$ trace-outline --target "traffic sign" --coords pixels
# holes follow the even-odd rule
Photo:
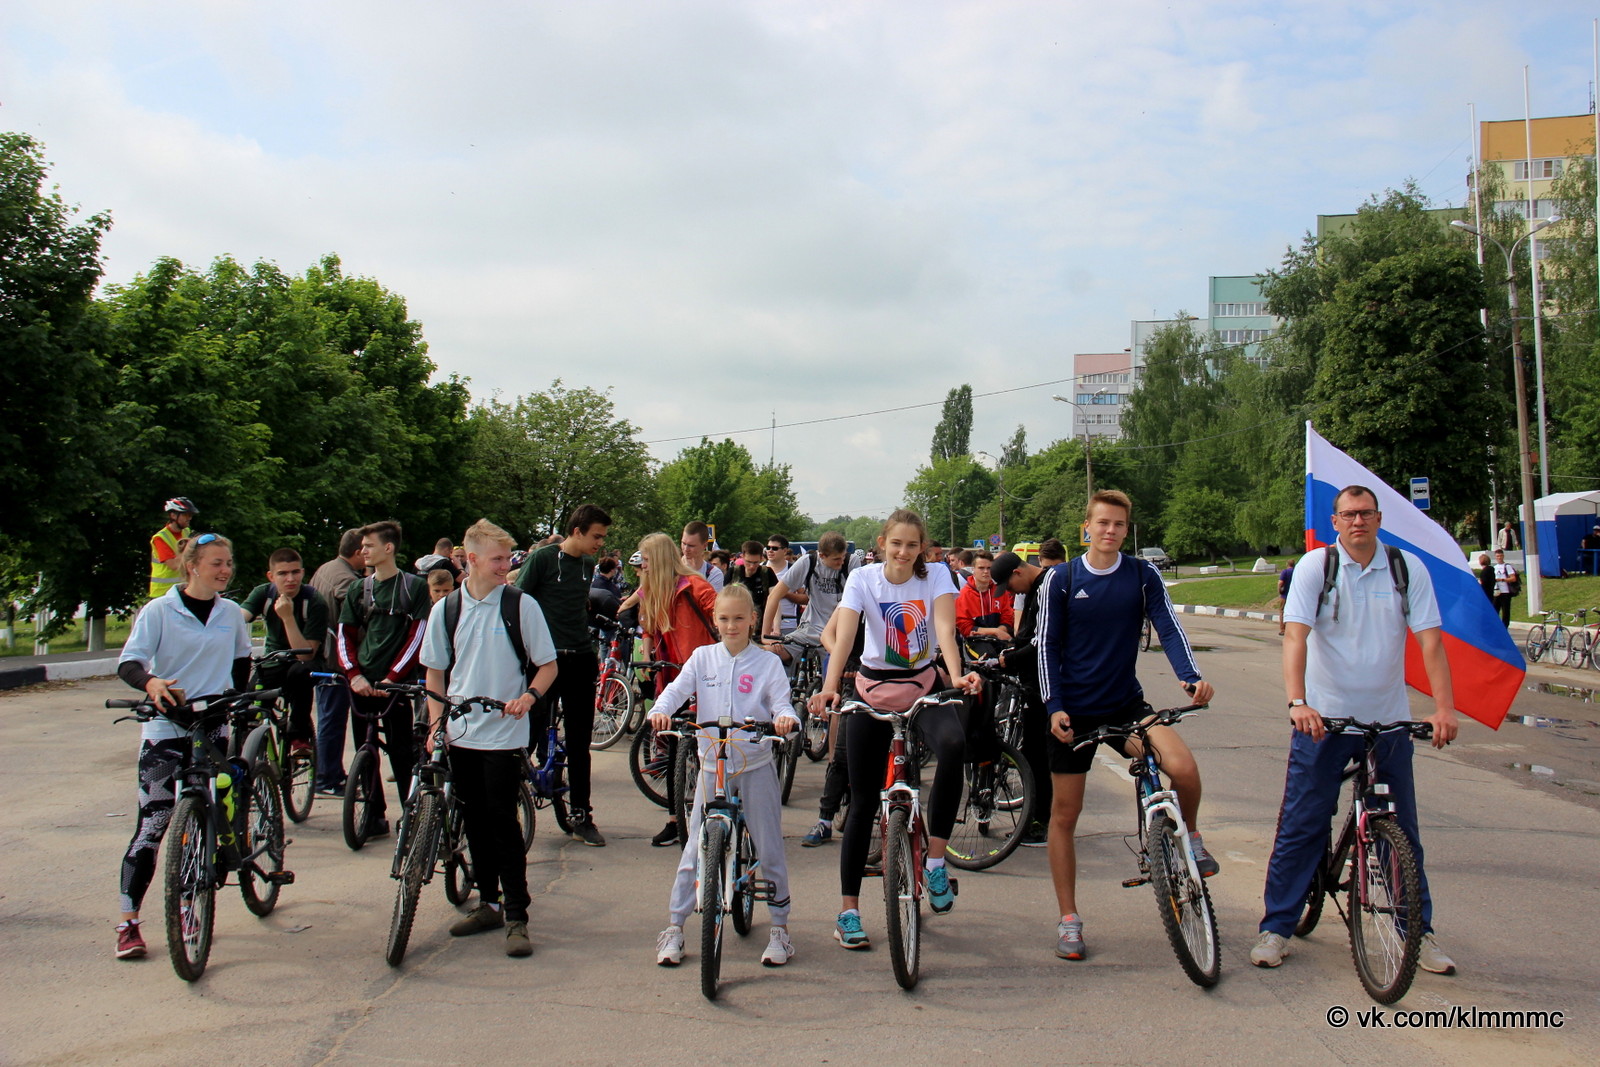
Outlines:
[[[1431,503],[1430,486],[1430,479],[1425,477],[1410,478],[1410,496],[1413,503],[1421,510],[1426,511],[1430,510]]]

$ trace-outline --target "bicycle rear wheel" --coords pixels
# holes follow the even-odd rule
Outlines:
[[[342,825],[345,842],[351,850],[360,850],[370,836],[375,818],[376,798],[382,788],[376,757],[372,749],[364,747],[358,750],[352,762],[346,782],[342,810]]]
[[[698,871],[702,922],[701,941],[701,990],[706,999],[714,1000],[717,996],[721,962],[723,909],[722,890],[729,844],[727,824],[719,818],[703,822],[702,845]]]
[[[458,907],[466,903],[475,884],[475,874],[471,863],[470,852],[465,841],[463,811],[457,801],[441,833],[444,864],[446,896],[450,903]]]
[[[1001,741],[999,759],[988,765],[969,764],[964,768],[962,801],[950,838],[947,859],[953,866],[967,870],[980,870],[995,866],[1015,851],[1032,817],[1034,786],[1031,768],[1018,750]]]
[[[1570,633],[1565,627],[1558,625],[1552,629],[1548,651],[1551,662],[1558,665],[1566,665],[1570,656]]]
[[[405,955],[422,886],[431,876],[435,858],[438,852],[441,829],[440,797],[430,792],[418,797],[410,843],[404,860],[384,956],[390,966],[399,966]]]
[[[297,752],[291,750],[283,756],[283,769],[280,781],[284,811],[294,823],[302,823],[309,817],[315,798],[314,786],[316,774],[314,747]]]
[[[1365,847],[1358,846],[1347,915],[1353,961],[1363,985],[1376,1002],[1388,1005],[1404,996],[1414,978],[1423,931],[1422,926],[1420,881],[1414,851],[1399,825],[1391,818],[1369,819]]]
[[[1545,650],[1545,628],[1542,623],[1531,628],[1525,641],[1525,651],[1530,662],[1538,662]]]
[[[823,760],[828,755],[828,715],[811,715],[808,710],[802,716],[805,754],[810,761],[815,762]],[[803,708],[805,703],[797,700],[796,707]]]
[[[242,820],[245,832],[240,844],[241,855],[248,856],[260,849],[253,861],[254,870],[248,862],[239,870],[239,885],[246,907],[258,917],[264,917],[275,909],[281,886],[262,875],[283,871],[285,855],[285,833],[279,783],[271,764],[262,759],[252,773],[250,787],[244,799],[246,805]]]
[[[752,861],[755,856],[755,849],[748,828],[741,823],[734,859],[735,863],[731,883],[732,887],[731,906],[734,927],[739,936],[747,936],[752,930],[755,898],[754,887],[749,883],[752,876]]]
[[[781,788],[780,801],[784,806],[789,803],[803,742],[799,734],[791,734],[783,739],[777,748],[778,772],[781,777]]]
[[[644,796],[656,805],[664,808],[668,806],[667,776],[671,771],[670,754],[658,747],[654,729],[646,723],[634,734],[629,753],[630,771],[636,785]]]
[[[695,794],[700,775],[699,745],[691,735],[680,739],[675,748],[673,765],[674,783],[674,806],[672,810],[676,817],[680,844],[688,844],[688,832]]]
[[[1329,884],[1329,871],[1333,872],[1333,877],[1337,878],[1347,862],[1349,853],[1348,844],[1343,851],[1334,854],[1331,842],[1314,872],[1302,912],[1294,931],[1294,936],[1305,937],[1312,933],[1320,921],[1327,897],[1346,888],[1337,884]]]
[[[166,933],[170,957],[175,971],[182,980],[193,982],[203,975],[208,961],[214,928],[215,894],[211,864],[215,848],[211,829],[207,824],[208,808],[198,796],[186,796],[179,800],[170,823],[164,873]]]
[[[609,748],[621,738],[633,709],[633,691],[619,674],[609,674],[603,679],[597,691],[595,718],[590,748],[597,751]]]
[[[920,947],[920,896],[910,836],[909,814],[903,807],[890,811],[884,837],[883,885],[886,908],[886,934],[896,981],[904,989],[914,989],[919,977]]]
[[[1220,972],[1216,919],[1204,880],[1192,874],[1188,860],[1189,844],[1170,816],[1161,813],[1152,821],[1148,838],[1151,881],[1169,941],[1185,973],[1198,985],[1208,988],[1217,984]]]
[[[518,786],[517,816],[525,853],[530,852],[536,831],[536,807],[530,782],[525,779]]]

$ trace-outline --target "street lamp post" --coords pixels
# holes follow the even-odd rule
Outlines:
[[[949,526],[949,547],[955,547],[954,498],[955,489],[965,482],[966,478],[964,476],[951,482],[946,482],[947,490],[947,502]]]
[[[1004,484],[1004,469],[1001,461],[985,451],[978,451],[976,455],[984,456],[994,462],[998,479],[999,496],[998,501],[998,534],[1003,547],[1005,541],[1004,512],[1004,501],[1005,497]]]
[[[1091,502],[1093,497],[1092,452],[1091,440],[1086,420],[1083,427],[1086,470],[1087,500]],[[1082,414],[1082,405],[1065,397],[1055,394],[1052,399],[1072,406]],[[1101,388],[1091,395],[1097,397],[1106,393],[1107,388]]]
[[[1492,235],[1461,220],[1452,220],[1450,225],[1488,241],[1501,251],[1506,263],[1510,310],[1523,504],[1522,510],[1525,523],[1524,564],[1528,586],[1528,608],[1530,616],[1542,612],[1542,575],[1540,566],[1537,525],[1534,507],[1533,483],[1527,410],[1527,393],[1520,323],[1520,311],[1513,262],[1517,248],[1535,234],[1559,220],[1559,216],[1552,216],[1535,224],[1508,249]]]

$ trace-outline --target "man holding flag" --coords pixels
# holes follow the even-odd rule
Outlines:
[[[1410,715],[1405,679],[1407,629],[1414,635],[1435,707],[1433,745],[1440,749],[1456,737],[1458,726],[1440,613],[1428,567],[1416,553],[1379,545],[1378,534],[1382,519],[1376,492],[1361,485],[1348,485],[1334,496],[1331,521],[1338,538],[1333,545],[1309,550],[1295,569],[1285,609],[1284,677],[1293,732],[1283,800],[1264,893],[1265,912],[1250,960],[1259,967],[1280,966],[1326,843],[1345,765],[1364,745],[1359,735],[1325,735],[1323,715],[1379,722],[1407,721]],[[1429,972],[1451,974],[1456,967],[1433,940],[1431,900],[1418,830],[1412,766],[1413,741],[1406,735],[1387,735],[1377,748],[1379,777],[1389,785],[1401,826],[1415,849],[1421,882],[1424,936],[1418,962]],[[1328,554],[1334,554],[1333,585],[1325,594]],[[1308,476],[1308,511],[1314,496],[1315,479]]]

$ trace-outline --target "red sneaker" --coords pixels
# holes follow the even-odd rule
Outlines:
[[[300,757],[311,757],[314,753],[314,749],[310,741],[302,739],[297,739],[289,743],[289,749],[291,756]]]
[[[117,939],[115,954],[118,959],[135,959],[144,957],[148,950],[140,932],[139,922],[122,922],[116,927]]]

